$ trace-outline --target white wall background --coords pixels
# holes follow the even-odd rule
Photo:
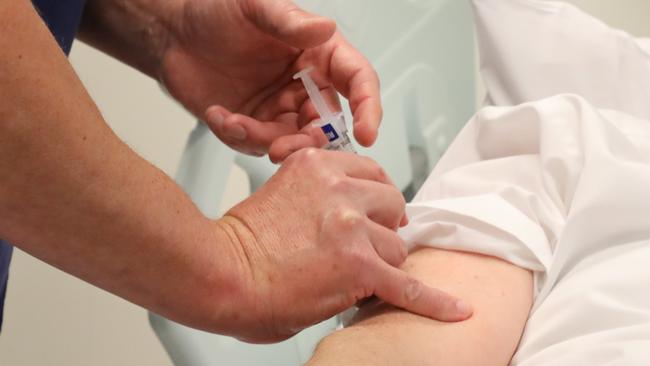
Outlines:
[[[144,310],[82,282],[36,260],[17,250],[12,265],[3,333],[0,339],[0,365],[24,366],[39,365],[97,366],[104,365],[171,365],[170,361],[149,327]],[[108,121],[117,134],[139,153],[170,175],[174,175],[186,137],[193,126],[194,119],[163,95],[155,82],[77,42],[73,49],[71,61]],[[625,29],[639,36],[650,36],[650,0],[573,0],[573,2],[617,27]],[[236,168],[231,175],[230,202],[224,204],[224,208],[245,195],[242,189],[245,178]]]

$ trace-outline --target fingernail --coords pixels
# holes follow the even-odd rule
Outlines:
[[[224,131],[224,136],[237,140],[245,140],[247,136],[247,132],[246,131],[242,126],[238,125],[231,125],[233,126],[228,126]]]
[[[462,300],[458,300],[455,305],[457,312],[461,314],[469,316],[472,312],[472,308],[469,304]]]
[[[422,292],[422,285],[419,281],[412,279],[411,279],[408,284],[405,291],[406,297],[410,302],[417,300],[420,296]]]

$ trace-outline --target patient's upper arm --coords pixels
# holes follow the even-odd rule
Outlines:
[[[472,319],[458,323],[444,323],[416,315],[381,304],[370,304],[361,310],[358,321],[353,325],[330,336],[321,343],[309,365],[507,365],[517,346],[532,303],[532,274],[528,271],[498,259],[481,255],[426,248],[412,253],[408,258],[403,268],[426,283],[469,301],[475,307]]]

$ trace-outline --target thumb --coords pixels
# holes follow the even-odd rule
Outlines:
[[[320,45],[330,39],[336,31],[336,24],[333,20],[305,11],[289,0],[254,0],[248,1],[249,5],[244,7],[244,13],[257,28],[266,33],[291,46],[302,49],[311,48]]]

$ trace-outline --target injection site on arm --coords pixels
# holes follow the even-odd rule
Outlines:
[[[359,366],[462,365],[506,366],[515,351],[532,302],[532,277],[530,272],[498,259],[480,255],[428,248],[424,248],[411,254],[402,268],[426,284],[455,294],[469,301],[475,309],[474,315],[466,321],[455,323],[441,322],[400,310],[383,303],[370,303],[363,306],[352,325],[329,336],[321,342],[308,366],[355,365]]]

